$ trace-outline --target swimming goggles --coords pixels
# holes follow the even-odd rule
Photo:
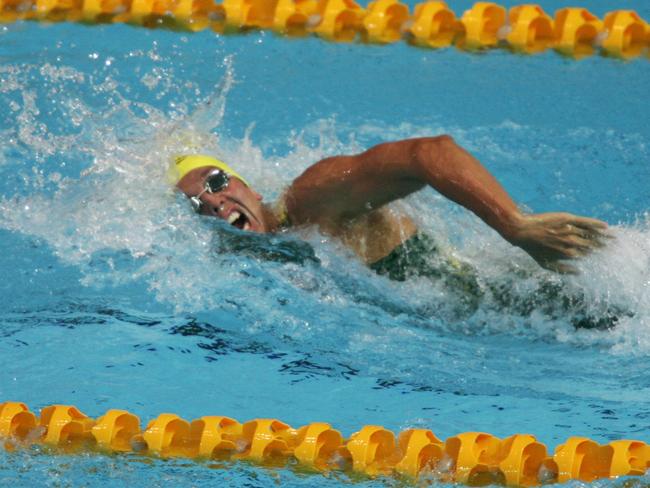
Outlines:
[[[204,189],[197,195],[189,198],[192,206],[192,207],[196,213],[201,213],[203,206],[201,198],[204,193],[214,194],[224,190],[228,187],[230,181],[230,177],[227,173],[220,169],[213,169],[206,177],[204,181]]]

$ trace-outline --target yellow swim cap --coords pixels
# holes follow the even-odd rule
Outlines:
[[[222,170],[230,176],[238,178],[246,185],[250,186],[245,179],[224,162],[209,155],[195,154],[183,155],[174,157],[174,161],[170,166],[168,173],[169,182],[175,185],[187,174],[194,169],[202,167],[214,167]]]

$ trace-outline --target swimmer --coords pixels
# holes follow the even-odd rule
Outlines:
[[[312,165],[291,183],[275,204],[268,205],[245,179],[223,162],[206,155],[189,155],[177,157],[170,171],[171,180],[187,196],[198,213],[219,218],[244,231],[271,233],[290,227],[317,226],[322,233],[338,238],[372,269],[396,279],[406,279],[393,264],[400,261],[405,246],[426,249],[434,249],[409,216],[387,210],[387,204],[405,197],[428,186],[474,213],[512,245],[524,249],[541,267],[560,273],[577,273],[576,268],[567,262],[581,257],[603,246],[608,236],[606,222],[565,213],[549,213],[531,214],[522,212],[504,189],[480,162],[446,135],[382,143],[356,155],[343,155],[326,158]]]

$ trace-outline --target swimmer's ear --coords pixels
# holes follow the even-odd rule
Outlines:
[[[263,198],[261,194],[253,190],[251,190],[253,193],[255,197],[258,201],[262,201]]]

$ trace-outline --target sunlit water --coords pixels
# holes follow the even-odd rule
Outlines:
[[[584,435],[601,442],[622,438],[650,439],[650,339],[649,102],[650,62],[645,59],[625,63],[596,56],[576,63],[551,53],[523,58],[500,50],[484,55],[418,50],[402,44],[385,47],[328,44],[315,39],[285,40],[264,32],[225,38],[206,32],[192,35],[115,26],[44,25],[20,23],[0,27],[0,268],[3,278],[0,284],[0,400],[21,400],[36,410],[50,403],[70,403],[95,418],[109,408],[126,408],[146,420],[166,410],[190,419],[207,414],[229,415],[242,421],[257,417],[276,417],[296,427],[311,421],[328,421],[347,435],[365,424],[381,424],[396,431],[413,426],[431,428],[440,438],[475,429],[503,436],[518,432],[532,433],[552,448],[571,435]],[[198,148],[230,160],[269,201],[310,164],[329,155],[358,151],[388,139],[449,133],[485,163],[524,208],[536,211],[564,210],[608,220],[614,237],[608,248],[579,263],[580,276],[558,276],[542,270],[478,220],[430,191],[420,192],[399,205],[450,254],[475,268],[480,285],[505,289],[529,307],[507,306],[487,292],[474,312],[458,314],[457,294],[425,277],[395,283],[366,269],[338,242],[307,228],[249,242],[220,223],[193,215],[187,201],[171,190],[164,175],[171,155]],[[220,466],[108,456],[48,456],[35,451],[1,455],[0,481],[13,483],[191,485],[206,483],[336,485],[348,477],[315,477],[290,469],[266,469],[240,464]],[[601,317],[614,308],[618,313],[614,328],[575,328],[582,317]],[[611,7],[600,2],[594,9],[600,16]],[[648,19],[647,7],[635,6]]]

